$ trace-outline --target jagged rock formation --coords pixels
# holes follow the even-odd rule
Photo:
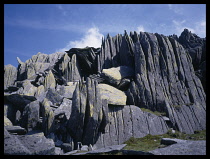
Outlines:
[[[28,144],[28,140],[32,141],[28,135],[33,132],[38,130],[42,131],[44,136],[52,140],[51,148],[39,153],[61,154],[68,151],[77,149],[79,141],[84,145],[92,144],[94,148],[99,148],[108,146],[121,144],[131,137],[143,137],[148,134],[156,135],[166,133],[170,127],[183,132],[191,134],[198,130],[202,130],[206,129],[206,95],[200,80],[196,75],[192,64],[190,55],[187,51],[175,36],[167,37],[163,35],[144,32],[130,32],[129,36],[126,31],[124,35],[119,34],[113,37],[108,35],[106,39],[102,39],[102,43],[101,48],[86,47],[82,49],[73,48],[65,53],[55,53],[50,55],[39,53],[23,63],[18,57],[19,65],[17,69],[9,65],[5,67],[4,75],[5,81],[5,100],[4,107],[5,125],[10,132],[5,131],[8,137],[15,136],[15,144],[22,148],[14,154],[34,154]],[[145,111],[140,108],[144,108],[165,113],[168,121],[166,123],[165,117],[152,114]],[[22,132],[28,131],[23,137],[16,137],[20,130]],[[13,154],[7,148],[4,154]],[[21,126],[10,128],[7,126]],[[12,141],[5,139],[6,143]],[[205,49],[203,46],[203,53]]]
[[[9,64],[9,65],[4,66],[4,89],[7,89],[9,85],[10,86],[13,86],[15,82],[15,80],[17,77],[17,69],[13,66]]]
[[[191,57],[192,58],[192,62],[195,72],[196,70],[196,74],[200,79],[201,81],[205,91],[206,91],[206,38],[201,38],[199,37],[195,34],[190,32],[189,30],[185,29],[184,30],[179,37],[178,41],[180,42],[187,51]]]

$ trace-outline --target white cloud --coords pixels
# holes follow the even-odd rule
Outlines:
[[[91,28],[90,28],[80,40],[73,41],[69,41],[69,43],[63,48],[57,50],[56,52],[63,52],[69,50],[71,48],[83,48],[87,46],[92,47],[96,47],[94,48],[101,47],[101,44],[103,35],[100,33],[98,28],[97,27],[93,27]]]
[[[145,32],[145,30],[143,26],[144,25],[141,25],[137,27],[137,32]]]
[[[185,28],[192,32],[193,33],[195,33],[195,29],[191,28],[192,27],[187,27],[185,23],[187,21],[185,20],[180,21],[174,20],[172,21],[175,27],[175,34],[179,36],[183,31]]]
[[[199,36],[204,38],[205,36],[206,38],[206,21],[204,20],[200,20],[202,21],[196,22],[195,29],[195,33]]]
[[[172,21],[175,27],[175,34],[179,36],[183,31],[185,28],[192,32],[193,33],[194,33],[203,38],[206,37],[206,22],[207,21],[203,20],[196,22],[189,27],[189,23],[187,26],[186,21],[186,20],[179,21],[175,20]]]

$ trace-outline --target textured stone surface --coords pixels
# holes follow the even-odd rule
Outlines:
[[[61,85],[63,86],[58,85],[56,88],[56,91],[62,96],[67,98],[72,99],[74,91],[76,87],[77,82],[68,82],[68,86],[65,86]]]
[[[4,80],[5,78],[4,83],[4,89],[5,89],[9,86],[14,85],[14,83],[17,78],[17,68],[9,64],[10,65],[5,65],[4,68]]]
[[[205,39],[200,38],[195,35],[184,30],[179,40],[178,36],[166,36],[156,33],[154,34],[146,32],[130,32],[130,35],[125,31],[124,35],[119,34],[113,37],[108,34],[106,38],[103,38],[101,48],[96,49],[92,47],[80,48],[73,48],[65,53],[44,54],[39,53],[31,58],[24,62],[17,58],[19,65],[17,69],[17,75],[15,75],[15,69],[5,65],[5,81],[10,83],[5,83],[4,98],[4,115],[11,121],[14,126],[21,125],[29,131],[39,130],[56,143],[69,143],[75,150],[79,141],[84,145],[93,145],[93,149],[116,145],[120,145],[131,137],[143,137],[148,134],[156,135],[166,133],[169,128],[183,132],[188,134],[192,134],[197,131],[206,129],[206,95],[203,88],[205,85],[205,67],[206,63],[205,56]],[[162,117],[144,111],[140,108],[144,108],[166,114],[167,121]],[[16,153],[30,153],[22,146],[23,152]],[[61,152],[59,148],[54,151],[55,155]],[[21,145],[16,139],[14,139],[15,143]],[[11,153],[11,151],[7,151],[6,154]],[[125,68],[125,72],[121,70]]]
[[[23,128],[19,126],[15,126],[9,125],[4,127],[6,128],[5,129],[9,132],[13,134],[24,135],[26,134],[26,129]]]
[[[77,153],[72,155],[77,155],[92,154],[97,154],[106,153],[110,153],[119,151],[125,147],[126,145],[127,144],[123,144],[121,145],[117,145],[107,146],[107,147],[95,150],[84,153]]]
[[[102,72],[102,76],[104,76],[104,78],[112,84],[116,86],[118,86],[123,78],[127,77],[131,77],[134,76],[134,70],[132,68],[125,66],[119,66],[119,67],[107,69],[103,69]]]
[[[140,138],[146,136],[147,134],[156,135],[163,134],[167,132],[168,131],[168,127],[164,120],[162,118],[150,113],[142,111],[139,107],[135,106],[131,106],[125,105],[127,106],[109,106],[108,117],[109,123],[105,126],[105,134],[99,133],[99,137],[97,142],[93,145],[97,148],[99,148],[104,147],[112,145],[117,145],[121,144],[126,141],[131,137]]]
[[[43,133],[36,133],[38,134],[28,135],[18,135],[17,137],[24,146],[30,151],[32,155],[54,155],[55,153],[55,145],[53,141],[54,140],[48,139],[46,138]]]
[[[149,152],[155,155],[206,155],[206,141],[202,140],[198,141],[180,141],[174,140],[178,143],[174,144],[173,144],[164,148],[161,148],[150,151]]]
[[[106,99],[108,102],[108,104],[119,105],[126,105],[126,102],[127,98],[125,94],[125,93],[120,90],[116,89],[116,88],[106,84],[98,84],[99,89],[100,91],[101,97],[102,99]]]
[[[35,100],[37,101],[34,101],[30,103],[24,108],[23,113],[21,119],[21,125],[24,129],[25,128],[29,131],[30,131],[37,128],[37,125],[39,120],[40,112],[39,114],[40,110],[40,106],[39,101]]]
[[[31,153],[29,149],[25,147],[17,137],[16,135],[10,135],[8,131],[4,128],[4,154],[7,155],[31,155]]]
[[[4,117],[4,126],[13,126],[12,122],[5,116]]]

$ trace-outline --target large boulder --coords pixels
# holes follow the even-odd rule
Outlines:
[[[76,87],[77,82],[67,82],[68,85],[67,86],[61,85],[63,86],[58,85],[56,88],[56,91],[62,96],[66,98],[72,99],[74,91]]]
[[[55,155],[55,145],[52,139],[47,139],[44,135],[44,133],[35,133],[37,134],[27,135],[18,135],[17,137],[22,144],[31,152],[31,155]]]
[[[111,86],[107,84],[98,84],[99,89],[100,91],[101,97],[102,99],[106,99],[108,102],[108,104],[117,105],[126,105],[127,95],[126,97],[125,93],[120,90],[116,89],[116,88]]]
[[[31,155],[31,153],[29,149],[24,146],[25,145],[21,143],[21,142],[16,135],[13,135],[9,134],[9,133],[4,127],[4,154],[7,155]]]
[[[128,79],[128,77],[132,77],[134,76],[134,72],[133,68],[126,66],[118,66],[120,67],[115,67],[107,69],[103,69],[102,71],[102,75],[107,81],[115,86],[118,86],[120,84],[121,80],[127,77]]]
[[[34,101],[30,103],[24,108],[23,113],[21,118],[21,122],[20,122],[22,127],[26,128],[29,131],[35,129],[37,129],[38,124],[40,115],[40,106],[39,101],[35,100],[37,101]]]
[[[12,122],[5,116],[4,117],[4,126],[13,126]]]
[[[206,155],[206,142],[205,140],[193,141],[187,140],[171,139],[167,139],[167,145],[170,142],[172,145],[162,148],[157,149],[150,151],[149,152],[155,155]]]
[[[5,65],[4,68],[4,89],[7,89],[9,85],[10,86],[14,85],[14,84],[17,78],[17,69],[13,66],[9,64],[10,65]]]
[[[45,78],[44,83],[44,87],[46,92],[48,89],[48,88],[55,89],[56,85],[56,81],[53,74],[51,70],[50,70]]]

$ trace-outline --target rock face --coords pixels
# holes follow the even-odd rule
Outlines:
[[[126,105],[126,102],[127,98],[124,92],[121,91],[117,89],[116,88],[106,84],[99,84],[98,86],[100,90],[100,94],[102,99],[106,99],[108,103],[108,104],[117,105]]]
[[[93,145],[91,149],[96,149],[114,145],[120,145],[131,137],[141,138],[148,134],[156,135],[165,133],[171,128],[185,133],[192,134],[196,131],[206,129],[206,95],[203,88],[204,84],[205,64],[205,39],[202,40],[198,37],[184,30],[180,37],[172,36],[167,36],[145,32],[130,32],[130,35],[125,31],[124,35],[119,34],[113,37],[109,35],[102,42],[101,48],[96,49],[92,47],[80,48],[72,48],[64,53],[55,53],[50,55],[39,53],[23,63],[18,57],[19,65],[17,69],[9,65],[4,67],[4,99],[5,137],[5,154],[58,154],[67,153],[72,150],[76,150],[81,143],[87,147]],[[147,109],[164,113],[166,117],[154,115],[145,111]],[[33,145],[37,152],[33,151],[30,142],[38,143]],[[43,141],[50,145],[47,149],[46,144],[38,145]],[[13,146],[14,152],[10,151]],[[194,52],[196,55],[194,59]]]
[[[179,139],[164,139],[164,140],[166,144],[171,143],[170,146],[164,147],[166,148],[161,148],[150,151],[150,153],[151,153],[155,155],[206,155],[206,141],[202,140],[198,141],[178,140]]]
[[[178,40],[183,46],[189,54],[192,60],[192,62],[195,72],[196,70],[196,74],[200,79],[201,81],[205,91],[206,91],[206,38],[201,38],[199,37],[195,34],[190,32],[189,30],[185,29],[184,30],[179,37]]]
[[[17,78],[17,69],[13,66],[9,64],[9,65],[4,66],[4,80],[5,78],[4,83],[4,89],[7,89],[8,86],[10,86],[14,85],[15,81]]]
[[[112,84],[117,87],[120,83],[122,79],[132,77],[134,76],[134,70],[132,68],[125,66],[121,66],[119,67],[107,69],[103,69],[102,72],[102,77],[103,75],[105,79],[111,83],[109,84]]]

